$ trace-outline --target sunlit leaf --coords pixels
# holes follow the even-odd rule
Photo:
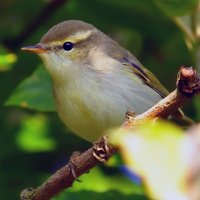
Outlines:
[[[85,184],[80,184],[79,182],[75,182],[70,190],[73,191],[80,191],[85,190],[99,192],[105,192],[111,190],[117,190],[124,194],[143,194],[143,192],[140,186],[134,184],[128,179],[122,175],[108,176],[103,173],[99,168],[95,168],[91,170],[90,171],[90,172],[81,176],[80,179]],[[95,180],[94,178],[95,176]],[[120,181],[120,185],[119,183]]]
[[[70,192],[68,191],[64,192],[56,197],[53,198],[53,200],[88,200],[92,199],[99,200],[146,200],[148,199],[144,196],[140,195],[126,195],[122,193],[118,192],[120,191],[110,190],[112,191],[102,192],[85,191],[75,192]]]
[[[8,54],[3,54],[5,55],[1,54],[0,57],[0,71],[6,71],[11,69],[13,65],[12,64],[16,62],[17,58],[18,57],[14,54],[10,54],[12,53]]]
[[[175,16],[179,15],[183,15],[188,13],[192,11],[197,5],[199,1],[200,0],[154,0],[154,1],[162,10],[171,15],[175,15]]]
[[[5,47],[0,44],[0,72],[3,71],[7,71],[11,69],[12,69],[13,65],[17,60],[17,55],[13,53],[10,53]]]
[[[55,107],[52,94],[51,83],[50,78],[46,71],[41,67],[39,67],[31,76],[26,79],[19,85],[6,102],[5,105],[19,106],[27,108],[34,109],[40,111],[55,111]]]
[[[125,131],[121,130],[113,134],[111,141],[115,144],[119,146],[122,156],[127,167],[134,173],[137,172],[143,180],[146,186],[149,196],[154,199],[160,199],[164,200],[177,199],[181,200],[183,199],[187,199],[188,180],[189,170],[193,162],[194,156],[194,152],[196,147],[191,138],[184,134],[182,130],[174,125],[162,122],[154,124],[147,122],[142,126],[135,130],[130,131]]]
[[[48,136],[49,131],[49,127],[47,119],[44,115],[38,115],[34,116],[27,116],[22,122],[21,128],[17,135],[17,143],[20,147],[22,149],[25,151],[30,152],[52,151],[55,147],[55,143],[53,139],[49,137]]]

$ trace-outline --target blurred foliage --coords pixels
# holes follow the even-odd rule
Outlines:
[[[199,0],[154,0],[155,2],[162,10],[171,15],[175,15],[175,16],[188,14],[189,13],[193,11],[199,2]]]
[[[12,65],[16,60],[17,58],[15,54],[9,53],[11,54],[1,55],[0,56],[0,71],[6,71],[11,69]]]
[[[47,122],[47,117],[43,115],[34,115],[36,116],[32,116],[24,117],[24,118],[21,125],[19,133],[17,133],[17,137],[16,140],[17,144],[21,147],[22,150],[29,152],[33,152],[52,151],[54,148],[55,150],[55,141],[51,138],[48,137],[49,127],[48,120]]]
[[[155,122],[147,121],[140,125],[130,130],[119,130],[112,133],[111,138],[112,144],[119,147],[119,150],[127,167],[133,174],[137,173],[141,178],[145,184],[147,193],[151,199],[169,200],[172,199],[187,199],[189,189],[188,188],[188,178],[195,170],[199,168],[199,163],[196,162],[194,167],[194,161],[198,160],[199,150],[197,142],[198,137],[194,133],[190,135],[184,133],[183,129],[171,123],[168,123],[164,121]],[[190,184],[192,185],[192,180]]]
[[[43,65],[41,61],[37,56],[25,53],[20,51],[20,47],[37,43],[45,32],[53,25],[61,21],[69,19],[80,19],[93,24],[104,32],[111,36],[137,56],[141,62],[157,75],[163,84],[171,91],[175,86],[175,81],[178,68],[183,65],[190,66],[200,62],[196,62],[196,58],[193,51],[189,49],[185,42],[185,35],[177,26],[173,21],[171,17],[176,15],[190,14],[198,0],[186,0],[182,1],[178,0],[128,0],[124,1],[118,0],[68,0],[61,6],[54,10],[45,13],[45,16],[33,26],[35,20],[53,0],[1,0],[0,5],[1,16],[0,19],[0,71],[0,119],[1,123],[0,140],[0,199],[17,199],[21,190],[28,187],[35,187],[42,183],[48,176],[67,162],[72,152],[76,150],[82,151],[90,146],[88,143],[69,133],[69,132],[60,121],[54,112],[54,105],[52,101],[51,86],[50,79],[44,69],[38,66]],[[55,199],[81,199],[85,198],[106,199],[129,199],[135,197],[135,199],[144,199],[140,196],[143,190],[140,186],[134,184],[130,185],[130,181],[119,178],[121,173],[114,168],[104,167],[97,168],[98,176],[100,180],[99,187],[108,187],[108,190],[101,191],[97,190],[95,178],[85,174],[83,183],[76,183],[74,188],[61,194]],[[196,120],[200,120],[200,109],[199,98],[197,98],[186,107],[186,113]],[[123,192],[123,188],[126,188],[132,186],[132,193]],[[26,108],[36,109],[40,112],[49,111],[45,113],[40,113]],[[76,185],[80,185],[79,192],[75,191]],[[109,186],[113,181],[115,186]],[[88,185],[92,186],[89,188],[85,187]],[[25,108],[15,107],[21,106]],[[106,184],[109,179],[110,182]]]
[[[72,200],[70,199],[76,200],[80,200],[78,199],[85,200],[91,199],[100,200],[114,200],[112,199],[119,200],[133,200],[131,199],[138,200],[147,200],[147,198],[143,196],[139,195],[125,195],[121,193],[118,191],[113,190],[108,192],[102,193],[101,193],[90,191],[71,192],[65,192],[61,194],[57,197],[52,200]]]

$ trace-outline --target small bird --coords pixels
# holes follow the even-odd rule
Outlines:
[[[155,76],[140,63],[135,56],[92,25],[78,20],[69,20],[60,23],[54,26],[44,35],[39,43],[34,46],[23,47],[22,50],[36,53],[42,58],[46,69],[49,73],[52,79],[53,85],[53,92],[57,110],[59,116],[66,126],[72,130],[75,134],[88,141],[93,142],[103,135],[107,129],[121,125],[125,118],[125,114],[127,110],[134,111],[136,115],[144,112],[151,107],[168,94],[168,92]],[[174,115],[176,117],[184,120],[186,118],[181,110],[177,110]]]

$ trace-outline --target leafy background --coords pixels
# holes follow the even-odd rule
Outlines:
[[[35,55],[25,53],[20,51],[20,47],[37,43],[45,32],[54,24],[69,19],[80,19],[93,24],[104,32],[108,34],[136,55],[143,64],[156,74],[164,85],[171,91],[175,86],[176,75],[180,66],[200,66],[195,51],[191,49],[183,32],[179,29],[174,20],[186,14],[190,15],[194,10],[198,0],[128,0],[53,0],[1,0],[0,5],[1,16],[0,21],[0,119],[1,124],[0,135],[0,199],[19,199],[19,194],[22,189],[29,187],[35,187],[39,185],[52,173],[65,164],[74,150],[82,151],[90,146],[90,144],[76,137],[62,124],[54,111],[54,104],[52,99],[50,78],[43,68],[41,60]],[[76,200],[93,198],[98,199],[145,199],[142,187],[131,182],[116,168],[103,165],[94,169],[88,174],[81,177],[82,183],[75,183],[73,187],[59,195],[55,200],[70,199]],[[199,98],[196,98],[185,107],[185,112],[195,120],[200,120]]]

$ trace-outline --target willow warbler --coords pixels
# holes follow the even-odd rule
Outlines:
[[[152,106],[168,94],[168,92],[154,75],[149,71],[138,61],[136,57],[91,24],[76,20],[68,20],[60,23],[54,26],[45,34],[37,45],[33,46],[28,46],[21,49],[36,53],[42,58],[46,69],[49,73],[52,79],[53,85],[53,90],[57,111],[59,116],[66,126],[70,128],[74,133],[88,141],[92,142],[96,140],[109,128],[121,125],[125,118],[125,114],[127,110],[133,111],[137,114],[141,114]],[[175,113],[180,118],[184,118],[184,115],[180,109]]]

